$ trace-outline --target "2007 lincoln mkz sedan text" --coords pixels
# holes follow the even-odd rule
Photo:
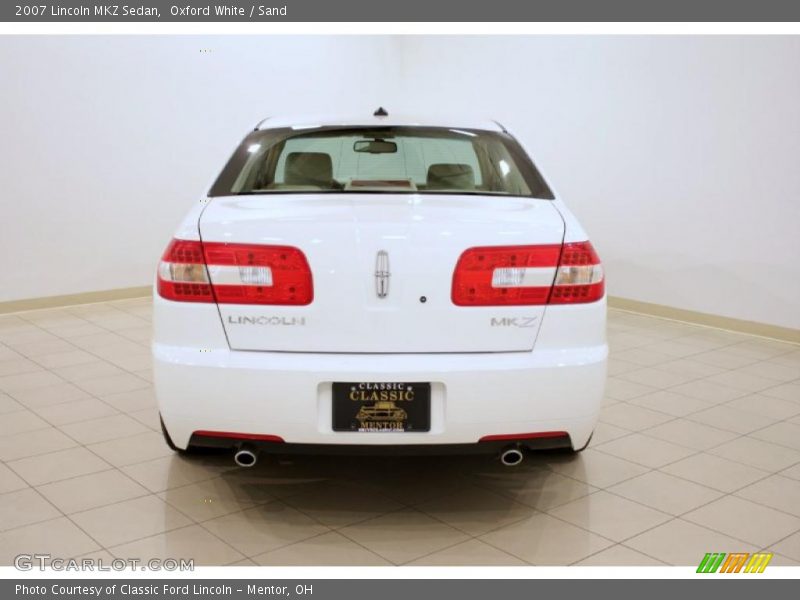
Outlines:
[[[210,446],[231,448],[239,465],[254,465],[260,452],[362,452],[427,453],[484,451],[497,453],[506,465],[517,464],[527,448],[585,448],[592,434],[602,401],[607,359],[605,286],[601,264],[582,227],[544,180],[515,138],[496,122],[445,122],[393,117],[382,109],[360,118],[266,119],[244,139],[208,192],[187,215],[160,260],[154,297],[154,378],[165,438],[173,449],[184,451]]]

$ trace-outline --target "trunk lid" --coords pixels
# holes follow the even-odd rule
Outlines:
[[[450,297],[454,270],[461,253],[469,247],[563,243],[564,222],[551,201],[526,198],[464,195],[340,194],[324,193],[219,197],[212,199],[200,218],[200,231],[203,242],[227,242],[295,246],[305,253],[313,275],[314,299],[304,306],[218,304],[219,311],[231,349],[241,350],[356,353],[414,353],[524,351],[532,349],[545,311],[544,305],[471,307],[454,305]]]

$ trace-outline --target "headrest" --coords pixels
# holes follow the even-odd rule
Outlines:
[[[284,171],[284,183],[291,185],[313,185],[326,188],[331,186],[333,179],[332,161],[329,154],[317,152],[292,152],[287,155]]]
[[[471,166],[467,164],[449,163],[440,163],[430,165],[427,175],[427,189],[445,189],[470,190],[475,188],[475,179],[473,170]]]

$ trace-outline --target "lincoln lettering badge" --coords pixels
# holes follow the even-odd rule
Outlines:
[[[376,294],[378,298],[384,298],[388,295],[390,274],[388,253],[382,250],[377,253],[375,274],[376,290]]]

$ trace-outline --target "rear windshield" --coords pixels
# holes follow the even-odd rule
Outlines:
[[[348,127],[325,127],[309,129],[275,129],[252,132],[237,149],[210,191],[209,196],[286,193],[401,193],[490,194],[553,199],[552,194],[543,179],[515,140],[509,134],[479,130],[420,127]]]

